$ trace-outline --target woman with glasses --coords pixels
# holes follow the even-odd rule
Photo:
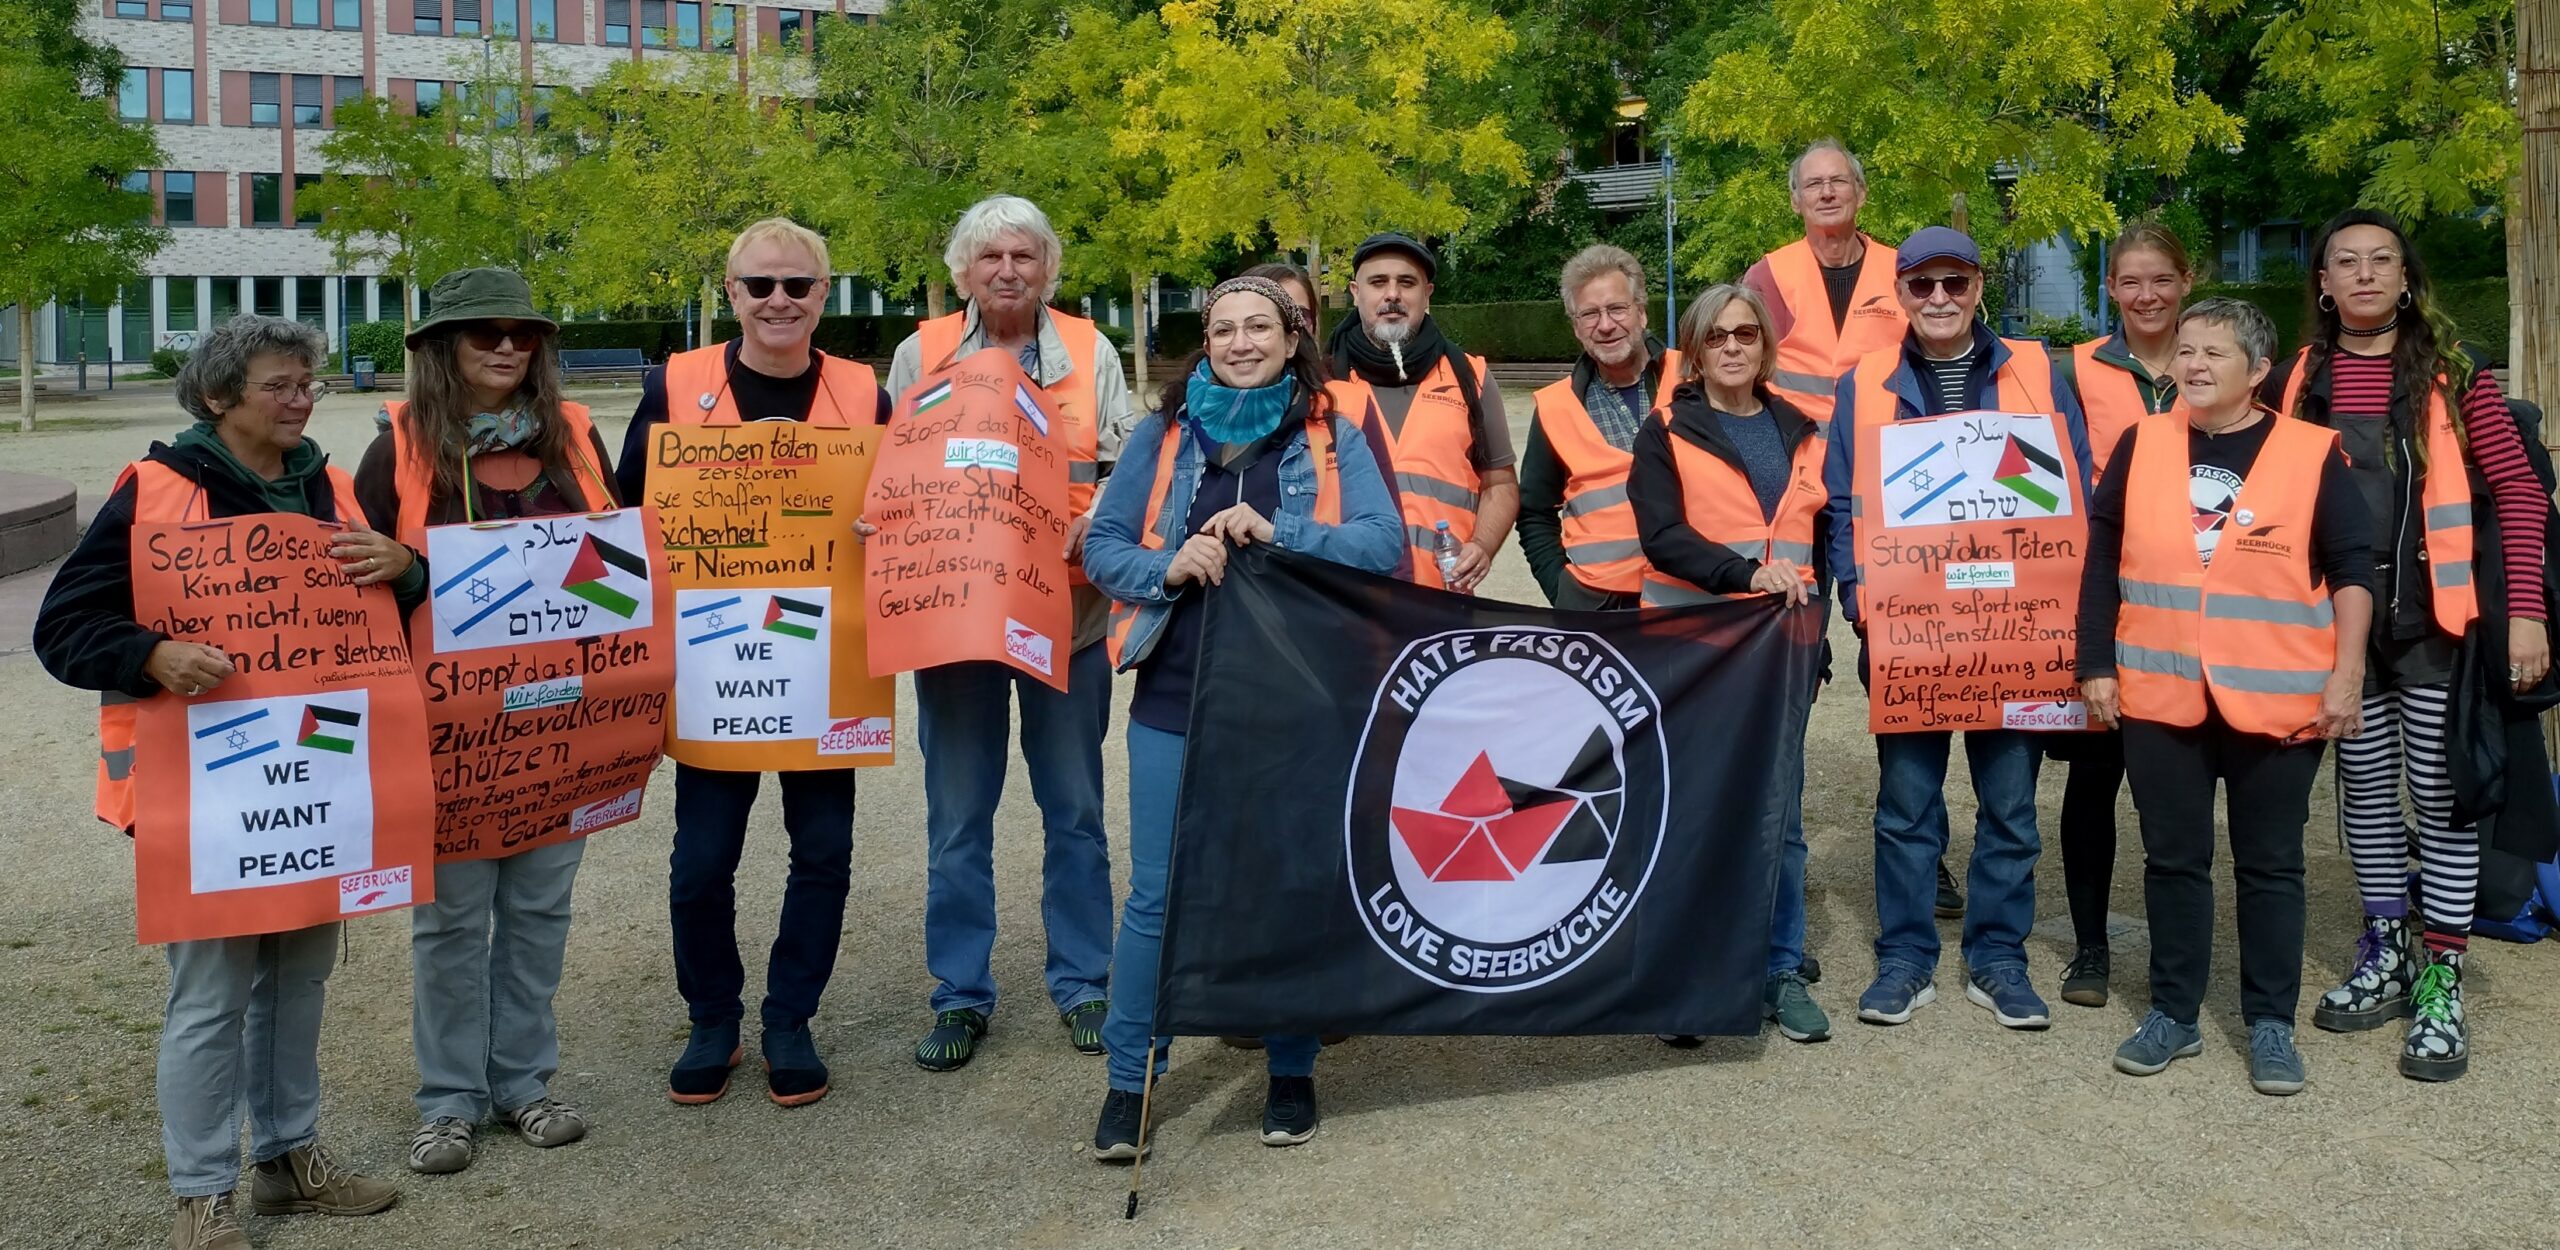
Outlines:
[[[1653,608],[1750,598],[1794,608],[1809,602],[1819,578],[1815,528],[1827,496],[1821,484],[1826,445],[1820,428],[1772,388],[1777,353],[1766,307],[1756,291],[1730,284],[1709,288],[1686,310],[1677,329],[1677,386],[1634,435],[1628,490],[1645,561],[1641,602]],[[1763,1011],[1792,1042],[1820,1042],[1829,1036],[1829,1018],[1811,996],[1805,968],[1804,842],[1800,772],[1791,788],[1780,854]],[[1804,717],[1799,714],[1793,754],[1801,759]],[[1695,1045],[1695,1038],[1665,1037],[1673,1045]],[[1809,685],[1800,695],[1808,706],[1817,692]]]
[[[316,396],[313,374],[329,357],[321,331],[281,317],[238,316],[202,337],[175,382],[178,403],[195,423],[123,472],[79,545],[57,571],[35,621],[33,644],[47,671],[69,686],[101,692],[101,764],[96,811],[110,825],[132,832],[138,779],[131,771],[138,702],[150,699],[194,699],[219,689],[236,672],[223,647],[170,637],[137,621],[131,570],[135,527],[269,513],[297,514],[344,526],[329,550],[355,585],[391,583],[402,611],[416,606],[422,581],[406,547],[365,527],[352,480],[304,436]],[[384,1210],[399,1198],[394,1186],[346,1170],[318,1145],[319,1047],[325,985],[339,954],[340,926],[333,922],[291,931],[168,943],[170,981],[156,1079],[167,1179],[179,1202],[169,1246],[182,1250],[246,1250],[235,1208],[243,1103],[250,1123],[253,1212],[364,1215]]]
[[[1161,1072],[1171,1039],[1151,1036],[1176,808],[1194,680],[1203,644],[1201,598],[1223,579],[1229,548],[1264,543],[1381,574],[1393,572],[1405,546],[1403,524],[1365,441],[1328,391],[1315,335],[1288,294],[1268,279],[1238,276],[1213,290],[1204,319],[1206,343],[1167,386],[1159,414],[1138,422],[1100,499],[1083,553],[1087,575],[1114,603],[1108,643],[1115,668],[1136,672],[1128,726],[1131,882],[1117,942],[1104,1033],[1109,1085],[1092,1144],[1099,1161],[1134,1161],[1140,1154],[1142,1096],[1152,1058]],[[1290,1146],[1309,1140],[1318,1120],[1312,1075],[1319,1040],[1314,1035],[1265,1038],[1269,1085],[1261,1132],[1266,1146]]]
[[[2276,411],[2337,430],[2375,525],[2376,605],[2359,734],[2340,741],[2337,767],[2340,815],[2364,904],[2365,924],[2350,973],[2315,1008],[2314,1023],[2331,1031],[2364,1031],[2411,1016],[2399,1064],[2404,1075],[2421,1080],[2452,1080],[2468,1069],[2462,983],[2479,873],[2479,831],[2456,818],[2448,745],[2456,651],[2476,621],[2490,638],[2503,617],[2508,679],[2519,692],[2540,683],[2550,667],[2543,561],[2548,501],[2530,465],[2518,427],[2492,375],[2464,349],[2448,316],[2434,305],[2426,268],[2395,219],[2361,208],[2334,217],[2315,239],[2310,290],[2315,311],[2303,350],[2266,380],[2261,395]],[[2417,818],[2417,922],[2409,915],[2409,847],[2401,794],[2404,781]],[[2481,542],[2474,531],[2475,481],[2485,484],[2497,541]]]
[[[430,314],[410,331],[406,400],[385,403],[375,418],[380,431],[357,471],[357,492],[369,518],[417,553],[407,577],[424,584],[427,527],[588,512],[617,507],[605,449],[583,406],[562,401],[554,323],[534,309],[525,279],[509,269],[470,269],[444,275],[429,291]],[[580,1111],[550,1095],[560,1055],[554,1010],[584,839],[545,842],[503,857],[437,862],[434,899],[412,911],[413,1047],[420,1077],[414,1099],[421,1117],[406,1159],[411,1170],[432,1174],[457,1172],[472,1163],[476,1128],[492,1115],[532,1146],[551,1148],[583,1138],[587,1125]]]

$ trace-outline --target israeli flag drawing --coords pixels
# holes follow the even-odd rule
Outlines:
[[[732,595],[718,600],[689,607],[679,613],[681,630],[688,646],[700,645],[747,631],[751,626],[739,610],[744,601],[741,596]]]
[[[1048,418],[1036,399],[1025,385],[1018,383],[1015,391],[1014,400],[1017,408],[1039,433],[1045,436],[1049,433]]]
[[[193,730],[193,736],[199,744],[197,752],[204,771],[213,772],[276,750],[280,746],[274,735],[274,725],[266,708],[262,707],[257,710]],[[206,751],[215,753],[206,759]]]
[[[440,583],[432,590],[439,616],[452,621],[445,632],[458,638],[533,589],[535,584],[522,566],[521,559],[509,560],[515,548],[503,540]]]

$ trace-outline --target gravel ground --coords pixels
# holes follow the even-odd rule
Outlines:
[[[1836,1020],[1826,1045],[1731,1039],[1676,1053],[1645,1039],[1357,1039],[1321,1063],[1326,1125],[1314,1144],[1282,1153],[1258,1145],[1259,1058],[1187,1040],[1159,1094],[1159,1146],[1138,1222],[1119,1222],[1128,1174],[1079,1157],[1104,1085],[1100,1062],[1071,1052],[1039,989],[1037,813],[1019,776],[999,823],[1000,984],[1010,999],[975,1064],[952,1075],[919,1072],[907,1051],[928,1023],[920,948],[922,791],[913,758],[864,777],[853,896],[838,974],[815,1029],[836,1074],[832,1098],[796,1112],[770,1106],[750,1065],[724,1103],[692,1110],[667,1103],[662,1079],[685,1031],[664,938],[663,863],[671,826],[664,782],[640,821],[598,837],[588,855],[560,1009],[565,1060],[556,1091],[590,1111],[590,1140],[549,1154],[493,1137],[467,1173],[422,1179],[399,1170],[411,1117],[405,920],[355,922],[324,1033],[325,1137],[350,1160],[403,1184],[402,1205],[371,1220],[251,1220],[261,1247],[484,1245],[583,1247],[1085,1246],[1104,1236],[1133,1246],[1488,1247],[1626,1243],[2144,1247],[2167,1245],[2509,1246],[2550,1244],[2560,1147],[2560,1063],[2539,1040],[2560,1033],[2560,955],[2485,942],[2474,964],[2475,1070],[2462,1082],[2428,1087],[2396,1075],[2396,1034],[2303,1035],[2311,1089],[2289,1100],[2249,1092],[2231,961],[2219,964],[2207,1008],[2207,1053],[2149,1081],[2115,1075],[2106,1060],[2142,1011],[2139,856],[2128,807],[2118,874],[2116,1003],[2098,1011],[2061,1005],[2051,1032],[2013,1035],[1961,1000],[1950,925],[1940,1002],[1897,1030],[1857,1025],[1849,1009],[1870,968],[1872,770],[1858,692],[1837,689],[1816,708],[1807,803],[1813,948],[1831,972],[1816,994]],[[0,583],[0,810],[0,1006],[0,1143],[26,1183],[0,1190],[0,1246],[157,1246],[169,1214],[150,1085],[165,964],[132,940],[129,848],[88,818],[94,700],[51,682],[24,649],[45,572]],[[116,467],[179,423],[164,394],[42,409],[57,428],[0,436],[0,464],[77,480],[93,508]],[[2307,1001],[2334,978],[2353,938],[2357,906],[2324,784],[2314,804]],[[769,938],[784,867],[777,809],[759,807],[741,885],[742,935],[752,952]],[[2047,864],[2031,958],[2047,995],[2070,951],[2058,865]],[[347,395],[326,401],[314,435],[352,465],[371,405]],[[1506,555],[1492,591],[1534,597],[1525,566]],[[591,394],[614,437],[634,390]],[[1110,743],[1111,819],[1122,820],[1126,756]],[[1968,794],[1951,793],[1958,830],[1970,829]],[[2048,832],[2062,776],[2044,782]]]

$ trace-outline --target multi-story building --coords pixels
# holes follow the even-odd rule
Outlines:
[[[113,303],[101,309],[76,300],[47,307],[38,318],[37,358],[47,362],[136,362],[242,310],[296,318],[326,328],[334,343],[345,324],[400,317],[400,302],[417,296],[368,272],[341,270],[296,199],[323,171],[318,152],[340,105],[365,93],[384,95],[413,110],[437,109],[472,79],[506,75],[508,57],[521,78],[573,90],[596,79],[616,60],[809,48],[819,13],[877,14],[885,0],[90,0],[87,33],[120,49],[129,67],[115,101],[127,121],[156,127],[167,166],[133,173],[133,186],[148,190],[171,241]],[[878,296],[845,277],[830,310],[876,304]],[[0,321],[0,356],[15,359],[15,313]]]

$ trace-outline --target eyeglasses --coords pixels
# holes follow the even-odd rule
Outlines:
[[[1576,324],[1585,328],[1594,328],[1604,320],[1612,323],[1627,324],[1637,311],[1636,305],[1617,303],[1599,307],[1587,308],[1575,314],[1574,319]]]
[[[258,385],[254,387],[280,403],[291,403],[296,397],[316,400],[324,389],[315,379],[298,382],[279,380]]]
[[[770,296],[778,284],[788,297],[795,300],[806,298],[824,279],[808,276],[777,277],[768,275],[741,275],[734,278],[750,298],[763,299]]]
[[[1971,288],[1974,280],[1971,275],[1955,274],[1951,275],[1910,277],[1904,279],[1905,288],[1913,297],[1924,301],[1932,298],[1935,292],[1942,291],[1948,299],[1961,299]]]
[[[1758,325],[1742,325],[1729,328],[1715,327],[1705,330],[1703,337],[1705,347],[1710,350],[1722,347],[1729,340],[1743,347],[1753,347],[1761,341],[1762,331]]]
[[[2387,275],[2399,271],[2402,259],[2398,254],[2387,251],[2380,251],[2363,256],[2351,253],[2336,254],[2330,258],[2329,268],[2334,271],[2344,273],[2368,272],[2376,276]]]
[[[1824,178],[1808,180],[1798,184],[1798,190],[1805,193],[1814,194],[1830,191],[1845,193],[1856,186],[1854,179],[1844,176],[1833,176]]]
[[[1259,341],[1271,339],[1279,334],[1282,327],[1279,321],[1268,318],[1253,318],[1240,323],[1227,321],[1214,322],[1209,328],[1208,338],[1213,342],[1222,342],[1232,339],[1240,331],[1246,338]]]
[[[519,325],[507,328],[484,324],[468,326],[461,330],[459,337],[477,351],[494,352],[508,346],[529,352],[537,346],[540,333],[536,328]]]

